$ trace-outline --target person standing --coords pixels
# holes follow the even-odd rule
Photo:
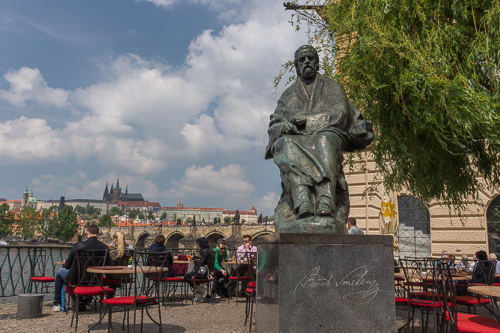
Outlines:
[[[215,252],[214,277],[212,292],[212,298],[217,299],[221,298],[221,296],[226,297],[225,293],[219,292],[219,290],[225,288],[220,288],[220,280],[222,280],[223,286],[227,286],[229,282],[228,277],[229,275],[225,268],[222,267],[221,264],[227,257],[226,241],[222,238],[217,241],[218,245],[214,250]]]
[[[352,217],[350,217],[347,222],[348,230],[349,228],[348,234],[353,235],[364,235],[364,232],[356,226],[356,219]]]

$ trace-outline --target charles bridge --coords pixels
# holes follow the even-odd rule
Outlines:
[[[206,237],[210,242],[210,246],[216,247],[216,241],[220,238],[226,238],[228,248],[235,248],[242,244],[242,236],[246,234],[251,235],[253,239],[253,244],[257,244],[260,236],[275,233],[275,225],[217,225],[205,226],[201,225],[191,226],[139,226],[121,227],[101,228],[102,233],[98,238],[105,243],[110,243],[112,235],[119,230],[124,233],[126,242],[137,248],[149,247],[154,241],[156,237],[161,234],[166,238],[166,242],[165,246],[168,248],[194,248],[196,239],[200,237]]]

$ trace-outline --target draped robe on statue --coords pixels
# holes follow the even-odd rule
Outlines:
[[[319,199],[328,204],[330,211],[334,213],[336,222],[346,223],[349,212],[348,188],[342,168],[343,151],[353,151],[357,149],[364,149],[373,139],[371,122],[364,121],[362,115],[347,97],[343,89],[338,83],[323,77],[318,72],[312,87],[311,94],[307,92],[306,86],[300,78],[282,94],[278,102],[276,110],[271,116],[269,128],[269,142],[266,149],[265,159],[272,159],[280,170],[283,192],[277,208],[283,203],[287,203],[294,214],[306,195],[317,206]],[[306,123],[304,128],[298,128],[298,134],[283,134],[283,128],[291,125],[296,117],[306,117]],[[304,193],[303,188],[308,188],[311,193]]]

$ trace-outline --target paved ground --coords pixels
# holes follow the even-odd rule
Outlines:
[[[190,301],[183,306],[178,302],[171,302],[166,308],[162,307],[163,332],[174,333],[194,332],[199,333],[231,333],[248,332],[248,326],[244,327],[245,313],[245,303],[241,302],[237,304],[233,301],[224,301],[211,303],[196,303],[192,306]],[[11,332],[22,333],[41,332],[45,333],[58,332],[74,332],[74,327],[70,329],[71,312],[67,315],[60,312],[53,312],[51,302],[46,302],[43,308],[43,316],[35,319],[17,319],[16,315],[17,309],[17,304],[8,304],[0,305],[0,332]],[[88,328],[97,322],[100,314],[92,312],[82,312],[79,318],[78,332],[86,332]],[[127,332],[121,330],[122,314],[117,312],[113,317],[113,332]],[[158,327],[145,315],[144,332],[158,332]],[[403,326],[406,321],[406,311],[397,309],[397,327]],[[107,332],[107,316],[103,323],[91,331],[100,333]],[[422,332],[419,314],[415,326],[415,332]],[[485,310],[478,309],[478,314],[488,315]],[[133,331],[132,323],[133,319],[131,315],[131,331]],[[153,318],[158,319],[157,311]],[[138,312],[138,323],[140,319],[140,312]],[[403,330],[404,333],[412,330]],[[139,324],[136,331],[139,332]],[[464,312],[465,308],[460,310]]]

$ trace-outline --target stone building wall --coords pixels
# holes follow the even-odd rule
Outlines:
[[[479,199],[476,203],[471,199],[466,202],[466,209],[459,214],[456,210],[449,211],[448,207],[441,205],[437,202],[431,202],[427,207],[430,218],[430,233],[431,255],[438,256],[444,249],[457,256],[465,254],[471,257],[476,251],[483,250],[488,251],[488,237],[486,213],[491,201],[500,194],[500,190],[481,188],[479,192]],[[350,207],[350,216],[356,218],[358,227],[368,234],[381,234],[381,216],[380,212],[381,200],[381,193],[380,188],[381,178],[371,154],[368,150],[360,153],[355,157],[353,165],[350,169],[348,162],[344,161],[344,170],[349,187]],[[404,191],[397,196],[411,196],[411,193]],[[372,187],[379,191],[371,191]]]

